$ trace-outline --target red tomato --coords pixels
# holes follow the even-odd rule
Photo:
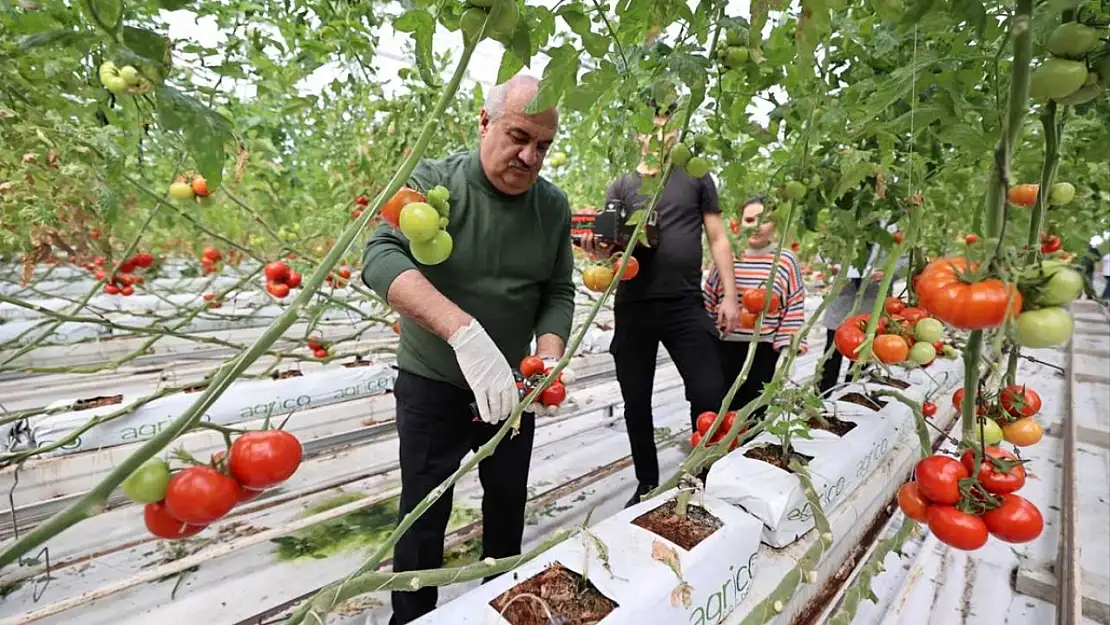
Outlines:
[[[423,194],[408,187],[402,187],[390,198],[382,208],[380,213],[381,217],[395,229],[399,228],[399,218],[401,211],[407,204],[415,202],[426,202],[426,198]]]
[[[628,263],[622,276],[621,275],[621,280],[625,281],[633,279],[638,275],[639,269],[639,263],[636,257],[633,256],[629,258]],[[614,254],[612,261],[612,265],[614,273],[618,269],[621,262],[621,254]]]
[[[1024,486],[1026,479],[1026,471],[1023,464],[1017,463],[1017,456],[1001,447],[989,446],[984,449],[984,455],[977,478],[986,490],[995,494],[1006,494],[1015,492]],[[974,473],[974,450],[968,449],[961,456],[961,463],[970,473]],[[988,456],[1001,460],[1011,461],[1016,463],[1013,467],[1006,471],[994,467]]]
[[[740,229],[739,222],[734,218],[729,218],[729,225],[730,229],[734,235],[739,235]]]
[[[931,506],[928,511],[928,525],[931,532],[941,541],[955,548],[969,551],[978,549],[986,543],[988,538],[988,530],[987,526],[982,518],[963,512],[952,506]]]
[[[801,247],[800,242],[796,241],[795,241],[791,244],[791,248],[793,252],[797,253],[799,252]]]
[[[554,382],[541,392],[540,399],[541,403],[546,406],[558,406],[566,399],[566,387],[560,382]]]
[[[965,243],[969,245],[975,244],[978,240],[978,236],[973,233],[965,235],[964,239]]]
[[[915,324],[919,321],[929,316],[928,311],[918,307],[907,307],[902,310],[900,314],[907,323],[911,325]]]
[[[295,436],[282,430],[266,430],[245,433],[236,438],[231,447],[228,464],[229,471],[243,487],[259,490],[274,486],[286,480],[295,473],[301,462],[302,456],[302,446]]]
[[[107,261],[104,257],[99,256],[94,258],[93,263],[96,266],[103,266],[105,265]]]
[[[999,395],[1000,402],[1004,410],[1015,418],[1030,417],[1039,413],[1043,404],[1038,393],[1024,385],[1011,385],[1002,389]]]
[[[1022,296],[1014,285],[992,278],[970,283],[964,281],[958,272],[969,269],[967,261],[962,256],[937,259],[930,263],[917,278],[916,289],[919,296],[921,307],[942,321],[959,329],[971,330],[995,328],[1002,324],[1005,320],[1020,313],[1022,309]]]
[[[289,295],[290,289],[288,285],[283,283],[267,282],[267,290],[270,294],[279,299],[283,299]]]
[[[696,420],[696,429],[698,433],[704,435],[717,417],[717,413],[710,411],[706,411],[699,415]]]
[[[909,344],[903,337],[892,334],[885,334],[874,337],[873,349],[874,353],[879,360],[886,364],[893,364],[905,361],[909,353]]]
[[[199,175],[192,178],[191,187],[195,195],[199,197],[207,197],[209,194],[209,190],[207,184],[206,179]]]
[[[129,274],[135,270],[137,264],[134,259],[129,259],[121,263],[119,270],[122,274]]]
[[[995,509],[987,511],[982,515],[982,519],[990,533],[1000,540],[1009,543],[1025,543],[1037,538],[1043,532],[1044,524],[1043,516],[1034,504],[1021,496],[1013,494],[1004,494],[1001,506]]]
[[[897,496],[899,507],[906,516],[918,522],[927,522],[927,513],[931,503],[922,495],[916,483],[911,481],[902,485],[898,492]]]
[[[895,244],[901,244],[904,240],[904,235],[901,231],[893,233],[893,239]]]
[[[753,330],[758,319],[759,313],[750,311],[745,308],[741,308],[739,318],[739,328],[745,330]]]
[[[302,281],[302,275],[298,272],[294,271],[290,271],[289,279],[285,282],[290,289],[298,288]]]
[[[743,293],[742,300],[742,307],[751,312],[759,313],[763,311],[766,297],[766,290],[762,288],[757,289],[749,289]],[[777,312],[782,304],[778,293],[774,293],[772,297],[768,314],[773,314]]]
[[[700,443],[702,438],[702,434],[698,432],[693,432],[691,435],[690,442],[692,447],[697,447]]]
[[[834,341],[837,349],[844,357],[854,361],[859,357],[856,351],[863,343],[866,337],[865,328],[870,316],[866,314],[859,314],[845,319],[837,329],[834,335]]]
[[[1043,254],[1050,254],[1061,249],[1062,243],[1060,237],[1052,234],[1051,236],[1043,237],[1042,240],[1041,250]]]
[[[111,284],[106,284],[103,289],[105,294],[112,295],[117,295],[121,292],[119,288]]]
[[[541,357],[535,355],[531,355],[522,359],[520,366],[520,374],[526,378],[530,378],[535,375],[542,373],[544,370],[544,364]]]
[[[163,502],[145,504],[143,513],[145,526],[152,535],[166,539],[179,539],[195,535],[205,529],[207,525],[196,525],[182,522],[169,514]]]
[[[1039,184],[1031,184],[1027,183],[1016,185],[1008,190],[1007,197],[1009,202],[1016,205],[1026,207],[1031,207],[1035,204],[1039,189]]]
[[[356,220],[360,218],[362,216],[363,212],[361,209],[357,209],[351,212],[351,218],[352,220]]]
[[[356,204],[365,207],[369,205],[369,201],[367,197],[363,195],[359,195],[356,199]]]
[[[351,278],[352,272],[350,268],[346,266],[342,266],[337,272],[338,276],[344,280],[348,280]]]
[[[944,341],[937,341],[932,344],[938,355],[943,354],[944,345]]]
[[[398,320],[394,320],[392,324],[392,330],[393,330],[395,334],[399,335],[400,333],[400,323]]]
[[[187,523],[205,525],[217,520],[233,508],[239,497],[239,484],[231,477],[206,466],[193,466],[180,471],[173,476],[168,484],[164,501],[168,512],[173,517]]]
[[[100,230],[96,229],[94,229],[90,231],[90,237],[94,240],[98,240],[101,238],[101,234]]]
[[[253,500],[264,492],[261,490],[250,489],[245,487],[241,487],[238,502],[241,503]]]
[[[206,247],[203,252],[203,258],[208,260],[213,263],[222,259],[222,254],[217,248],[213,247]]]
[[[264,273],[268,281],[278,283],[286,283],[290,276],[290,269],[283,261],[273,261],[265,266]]]
[[[959,480],[969,477],[970,473],[958,460],[947,456],[939,455],[931,455],[919,461],[915,469],[915,479],[922,494],[931,502],[944,505],[953,505],[960,501],[961,495],[959,488]]]
[[[906,307],[905,303],[900,299],[896,297],[888,297],[885,301],[884,307],[887,313],[894,315],[900,314]]]
[[[930,401],[925,401],[922,405],[922,412],[923,416],[928,417],[934,416],[937,412],[937,408],[936,404]]]
[[[327,349],[321,347],[313,350],[314,357],[318,359],[326,359],[329,355]]]

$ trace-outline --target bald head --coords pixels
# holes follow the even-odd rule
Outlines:
[[[558,113],[553,107],[536,113],[527,113],[529,106],[538,94],[540,81],[536,77],[520,74],[490,89],[480,115],[480,156],[484,172],[495,188],[509,195],[519,195],[527,192],[536,181],[545,156],[554,138],[558,124]]]

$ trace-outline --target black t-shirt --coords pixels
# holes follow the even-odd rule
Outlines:
[[[656,208],[659,239],[655,249],[638,244],[633,254],[640,264],[639,276],[620,283],[616,296],[616,303],[672,298],[701,293],[703,216],[707,213],[720,213],[718,194],[712,178],[708,175],[698,179],[692,178],[677,167],[672,174]],[[607,201],[619,200],[635,208],[643,207],[651,200],[651,196],[640,193],[642,175],[634,173],[622,176],[611,183],[607,191]]]

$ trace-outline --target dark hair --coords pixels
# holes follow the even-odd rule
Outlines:
[[[757,203],[766,205],[765,196],[753,196],[747,199],[741,204],[740,209],[741,212],[748,206],[752,205]]]

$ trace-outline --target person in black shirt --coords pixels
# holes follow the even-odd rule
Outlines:
[[[638,244],[633,253],[641,268],[635,278],[621,282],[616,293],[614,337],[610,346],[625,406],[625,418],[638,485],[627,505],[632,506],[659,484],[659,468],[655,445],[652,409],[653,384],[659,343],[665,347],[683,379],[690,408],[692,430],[700,412],[718,410],[725,388],[716,345],[721,332],[730,333],[738,326],[739,308],[734,281],[725,281],[725,292],[715,320],[705,312],[701,292],[702,270],[702,231],[706,233],[714,263],[723,274],[732,275],[733,255],[721,213],[715,183],[709,175],[695,180],[676,166],[656,207],[658,242],[654,249]],[[606,201],[618,200],[633,208],[646,207],[652,198],[640,189],[644,179],[661,176],[660,168],[650,165],[646,157],[634,173],[618,177],[608,188]],[[656,111],[657,139],[663,140],[668,150],[677,140],[677,131],[666,132],[669,114]],[[609,257],[615,250],[587,235],[583,240],[583,248],[594,257]],[[652,154],[652,136],[640,136],[644,157]]]

